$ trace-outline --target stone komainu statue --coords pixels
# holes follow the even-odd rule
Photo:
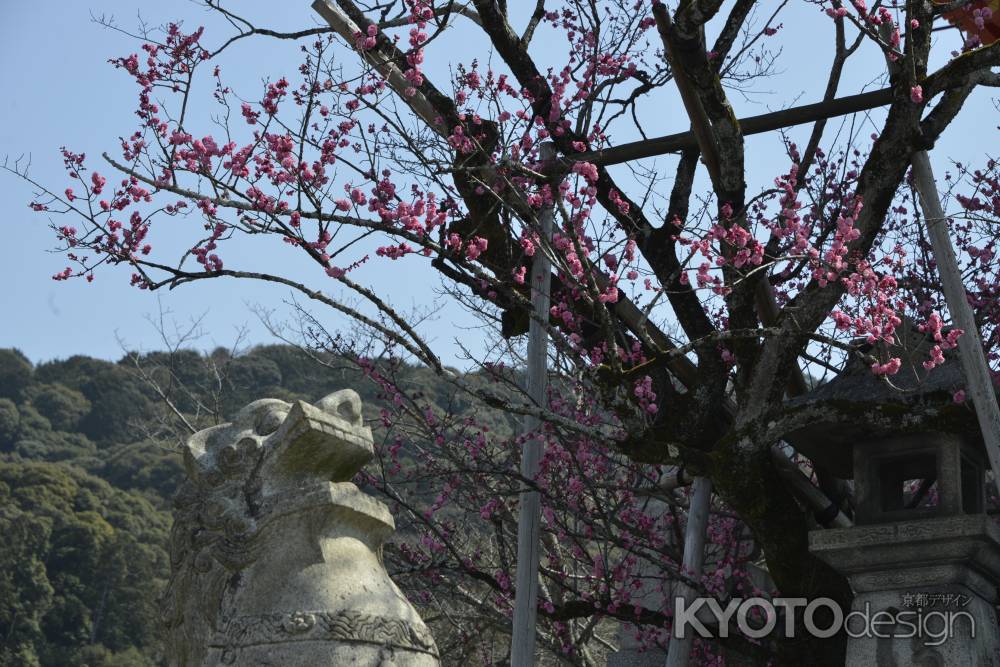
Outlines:
[[[189,439],[184,455],[188,478],[177,495],[170,547],[172,575],[162,603],[170,664],[180,667],[228,665],[402,667],[437,667],[439,663],[435,642],[419,616],[387,574],[381,559],[381,545],[394,529],[393,519],[383,504],[365,494],[349,481],[373,454],[371,430],[362,424],[360,397],[352,390],[341,390],[315,404],[266,399],[250,403],[230,423],[200,431]]]

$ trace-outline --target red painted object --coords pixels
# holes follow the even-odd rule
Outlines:
[[[1000,39],[1000,0],[981,0],[971,3],[958,10],[944,14],[944,18],[964,32],[967,38],[978,37],[982,46],[987,46]],[[935,0],[935,4],[946,4],[947,0]]]

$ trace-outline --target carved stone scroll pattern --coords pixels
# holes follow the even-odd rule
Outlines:
[[[226,649],[225,654],[235,656],[234,648],[256,645],[305,641],[336,641],[362,643],[416,651],[438,656],[436,645],[430,633],[401,619],[392,619],[351,610],[336,612],[306,611],[235,617],[227,622],[224,628],[211,643],[213,647]]]

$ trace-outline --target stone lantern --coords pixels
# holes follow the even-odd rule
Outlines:
[[[985,460],[980,442],[954,433],[940,432],[924,432],[857,442],[853,448],[853,466],[855,489],[856,525],[864,525],[983,514],[985,505]]]
[[[851,611],[844,610],[848,639],[847,665],[921,665],[977,667],[1000,666],[1000,638],[996,610],[1000,580],[1000,528],[985,511],[986,459],[972,407],[954,403],[952,392],[964,385],[959,360],[950,359],[928,376],[918,363],[926,357],[926,342],[920,337],[888,353],[904,357],[904,366],[889,385],[871,374],[864,363],[853,363],[838,377],[788,405],[803,425],[788,437],[798,449],[842,477],[854,480],[855,526],[810,533],[810,550],[848,578],[855,595]]]

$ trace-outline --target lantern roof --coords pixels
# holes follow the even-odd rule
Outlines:
[[[979,431],[972,402],[955,402],[956,392],[965,388],[964,372],[956,349],[944,351],[945,362],[929,371],[923,366],[936,342],[909,324],[904,324],[895,344],[862,344],[858,351],[883,361],[896,356],[903,362],[899,371],[890,377],[873,374],[869,361],[855,355],[835,378],[816,387],[806,394],[786,401],[785,412],[791,415],[792,425],[785,437],[800,452],[842,478],[852,478],[852,452],[855,444],[909,432],[942,432],[977,438]]]

